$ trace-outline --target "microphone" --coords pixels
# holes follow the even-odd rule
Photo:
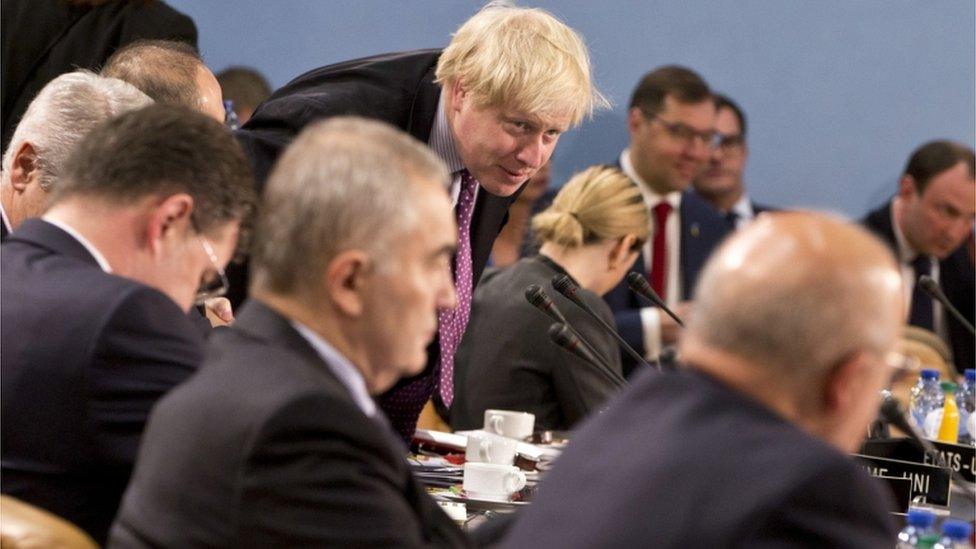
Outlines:
[[[525,288],[525,297],[529,303],[544,313],[557,323],[564,324],[570,326],[569,322],[566,318],[556,306],[547,293],[539,284],[532,284]],[[577,332],[575,334],[583,345],[603,367],[612,372],[609,367],[609,363],[595,350],[597,349]]]
[[[976,335],[976,330],[972,324],[952,305],[939,286],[932,278],[927,275],[922,275],[917,282],[924,292],[934,299],[940,302],[947,311],[963,326],[968,330],[970,334]]]
[[[924,436],[916,425],[908,419],[899,400],[887,393],[883,397],[880,413],[884,420],[900,429],[934,461],[938,467],[948,470],[953,481],[961,487],[963,492],[970,500],[974,500],[973,485],[960,474],[948,465],[942,455],[928,439]]]
[[[600,325],[618,341],[620,345],[635,361],[648,367],[650,366],[619,334],[614,327],[611,326],[592,310],[577,294],[578,288],[567,275],[560,273],[553,276],[551,281],[555,289],[599,322]],[[656,369],[661,370],[659,361]]]
[[[630,272],[626,278],[630,290],[650,301],[674,319],[679,326],[684,326],[683,322],[665,303],[657,294],[641,274],[634,272]]]
[[[561,322],[555,322],[550,327],[548,331],[551,340],[557,345],[565,349],[594,366],[611,381],[618,387],[627,386],[628,382],[597,359],[583,344],[583,340],[576,335],[567,325]]]

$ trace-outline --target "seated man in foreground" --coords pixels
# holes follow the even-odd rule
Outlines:
[[[131,473],[146,418],[159,397],[191,374],[203,359],[203,339],[186,314],[192,305],[208,295],[198,291],[222,280],[222,271],[235,249],[240,223],[253,207],[255,199],[250,169],[238,145],[222,125],[199,114],[175,107],[151,106],[108,121],[87,135],[68,158],[51,196],[51,206],[42,218],[27,219],[3,244],[0,274],[0,369],[2,381],[2,491],[72,521],[103,544]]]
[[[426,364],[425,348],[437,330],[437,310],[456,305],[449,263],[457,242],[446,185],[449,175],[443,163],[420,143],[382,123],[351,118],[336,118],[308,127],[285,152],[268,181],[252,259],[251,301],[245,303],[233,327],[212,335],[210,355],[198,374],[160,403],[153,413],[137,468],[112,531],[111,547],[423,546],[466,546],[465,536],[424,491],[409,470],[402,447],[370,395],[382,393],[403,376],[417,374]]]
[[[901,278],[893,258],[881,242],[853,225],[815,214],[793,213],[763,216],[724,243],[708,263],[697,286],[697,304],[681,344],[681,358],[686,367],[668,375],[649,371],[603,414],[586,424],[540,487],[537,499],[513,527],[505,547],[694,547],[808,546],[813,547],[889,547],[897,535],[886,509],[888,495],[847,454],[858,447],[879,406],[879,392],[889,379],[888,361],[902,324]]]

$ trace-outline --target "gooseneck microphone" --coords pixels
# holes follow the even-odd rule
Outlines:
[[[555,289],[599,322],[600,325],[617,340],[622,348],[638,363],[648,367],[650,366],[619,334],[614,327],[611,326],[591,309],[578,295],[578,287],[566,274],[558,273],[552,277],[551,281]],[[656,369],[661,370],[659,361]]]
[[[904,410],[899,400],[889,394],[885,394],[880,409],[880,413],[884,420],[906,433],[911,440],[923,450],[935,463],[939,467],[947,470],[952,478],[970,500],[976,501],[974,494],[974,486],[958,472],[948,466],[942,455],[928,439],[924,436],[916,425],[907,418]]]
[[[569,327],[571,324],[557,307],[545,290],[539,284],[532,284],[525,288],[525,297],[529,303],[544,313],[557,323],[561,323]],[[592,354],[594,359],[602,366],[611,372],[609,364],[603,356],[597,351],[593,345],[576,332],[575,334],[584,348]]]
[[[648,300],[673,318],[679,326],[684,326],[683,321],[671,310],[654,290],[643,276],[635,272],[630,272],[626,278],[630,290]]]
[[[628,382],[621,376],[596,359],[592,352],[585,347],[582,340],[565,324],[561,322],[555,322],[550,327],[548,331],[551,340],[557,345],[567,350],[595,367],[617,387],[622,387],[628,385]]]
[[[976,330],[972,324],[953,306],[934,279],[926,275],[922,275],[917,282],[925,293],[942,304],[945,309],[963,326],[973,335],[976,335]]]

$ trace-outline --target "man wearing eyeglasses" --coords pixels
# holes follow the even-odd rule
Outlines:
[[[694,190],[726,217],[730,225],[736,229],[741,228],[753,220],[758,213],[773,210],[769,207],[754,203],[746,193],[743,177],[748,156],[748,147],[746,141],[747,123],[745,115],[739,105],[725,95],[715,94],[714,99],[716,110],[714,125],[716,136],[715,145],[712,149],[707,168],[693,182]]]
[[[976,185],[974,151],[970,147],[949,141],[940,140],[926,143],[914,151],[899,181],[898,192],[889,203],[869,213],[863,222],[889,244],[896,253],[906,283],[905,300],[909,305],[909,324],[935,332],[947,342],[952,350],[954,363],[960,372],[974,366],[974,338],[956,319],[950,317],[939,302],[935,301],[920,288],[917,280],[924,274],[937,282],[951,303],[973,324],[976,313],[974,286],[976,282],[976,272],[965,245],[972,232],[976,210]]]
[[[709,87],[701,77],[685,67],[665,66],[652,71],[643,77],[633,94],[628,115],[630,145],[621,153],[619,161],[622,170],[640,185],[652,218],[651,237],[632,269],[647,276],[652,288],[680,315],[689,310],[691,295],[698,273],[713,249],[729,230],[725,221],[701,196],[687,191],[692,181],[703,169],[717,141],[714,129],[715,107]],[[664,345],[675,343],[679,332],[677,323],[656,308],[645,306],[623,283],[604,297],[613,309],[620,333],[633,347],[650,359],[656,358]],[[625,359],[625,371],[632,369]]]
[[[2,373],[2,491],[68,519],[103,544],[134,463],[142,431],[151,408],[163,394],[193,373],[203,358],[203,340],[186,313],[195,304],[224,290],[223,269],[235,250],[241,223],[256,201],[248,162],[231,134],[217,121],[182,108],[154,105],[113,118],[91,131],[68,158],[43,218],[28,219],[3,243],[0,270],[0,366]]]

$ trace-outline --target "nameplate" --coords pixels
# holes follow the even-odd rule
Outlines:
[[[899,439],[875,440],[866,441],[862,447],[861,453],[867,455],[933,465],[937,465],[937,461],[923,451],[908,438],[897,438]],[[976,482],[976,447],[969,445],[964,445],[935,441],[931,441],[948,467],[959,473],[970,482]]]
[[[864,462],[868,471],[872,476],[880,478],[891,477],[908,479],[911,484],[911,499],[916,502],[945,507],[949,506],[950,474],[946,469],[914,462],[891,459],[854,453],[854,457],[858,458]]]
[[[895,503],[895,507],[889,511],[899,515],[904,515],[911,506],[912,492],[911,494],[912,483],[910,479],[906,478],[886,476],[879,476],[878,479],[883,481],[890,489],[894,497]]]

